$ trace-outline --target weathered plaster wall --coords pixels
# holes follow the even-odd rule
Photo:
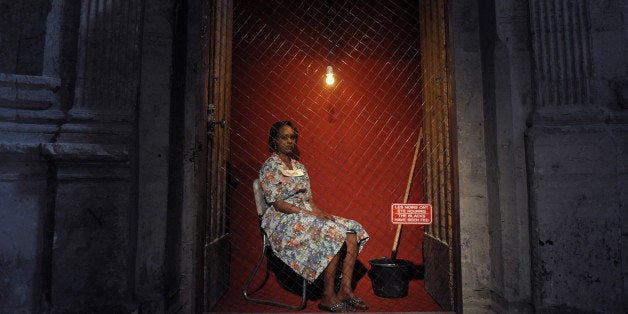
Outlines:
[[[47,307],[45,303],[49,300],[53,265],[50,260],[52,252],[55,196],[57,185],[56,169],[53,159],[57,151],[48,145],[54,141],[58,123],[63,119],[63,106],[68,97],[68,88],[72,83],[62,83],[68,72],[57,71],[60,65],[74,64],[61,51],[72,51],[61,45],[59,39],[52,36],[53,31],[46,26],[51,22],[57,25],[54,32],[60,31],[62,26],[68,26],[62,20],[57,1],[23,1],[10,3],[6,1],[0,4],[0,61],[0,186],[0,298],[0,311],[38,311]],[[64,14],[71,19],[76,13],[73,6],[67,6]],[[73,33],[71,29],[65,29],[65,34],[71,37]],[[56,46],[48,44],[55,41],[60,43]],[[45,53],[46,46],[50,48],[49,53]]]
[[[486,157],[488,162],[487,179],[489,183],[488,196],[491,272],[491,308],[500,311],[529,311],[531,294],[530,273],[528,203],[524,133],[526,129],[526,118],[532,110],[531,59],[529,44],[529,9],[527,1],[481,1],[479,6],[480,14],[480,39],[482,46],[485,145]]]
[[[626,49],[626,1],[574,1],[568,5],[553,6],[541,1],[531,1],[532,14],[531,21],[533,49],[535,53],[535,77],[536,89],[533,115],[529,121],[527,136],[530,191],[530,210],[533,298],[537,310],[577,310],[589,312],[623,312],[626,308],[626,273],[625,260],[621,257],[626,255],[625,209],[628,124],[628,112],[621,105],[622,94],[618,91],[625,89],[628,70]]]
[[[531,244],[533,255],[533,266],[534,301],[538,309],[574,310],[606,312],[621,312],[625,298],[622,255],[623,245],[622,225],[625,215],[622,211],[621,189],[627,187],[617,174],[624,172],[628,160],[625,152],[628,144],[628,130],[624,127],[598,124],[594,125],[554,126],[535,126],[529,130],[530,146],[529,156],[531,170]]]
[[[619,312],[626,304],[626,271],[621,262],[626,255],[625,207],[626,195],[626,122],[625,99],[627,64],[626,49],[626,4],[621,1],[578,1],[559,3],[540,1],[500,1],[474,2],[453,1],[451,5],[455,87],[458,125],[458,161],[460,196],[463,307],[465,312],[573,310]]]
[[[198,236],[196,226],[200,180],[198,176],[197,126],[205,113],[199,104],[205,102],[207,63],[200,47],[208,48],[207,42],[198,36],[208,29],[208,10],[205,2],[161,0],[103,1],[29,0],[0,3],[0,312],[129,312],[133,311],[160,312],[171,310],[193,311],[200,296],[194,294],[202,265],[196,265]]]
[[[0,26],[3,36],[0,37],[0,69],[0,73],[11,73],[23,75],[40,75],[43,70],[46,29],[46,22],[52,1],[48,0],[26,0],[22,1],[2,1],[0,4]]]
[[[484,150],[484,97],[482,93],[482,59],[480,43],[479,10],[476,2],[462,1],[452,1],[451,10],[451,34],[453,43],[452,48],[454,75],[454,85],[457,127],[456,131],[458,158],[457,165],[459,184],[460,236],[461,256],[462,296],[463,307],[465,311],[483,310],[487,308],[490,298],[490,286],[491,267],[489,246],[488,201],[487,162]]]
[[[3,143],[0,147],[0,201],[0,265],[0,312],[16,309],[34,309],[39,302],[40,281],[41,249],[40,239],[43,231],[41,225],[43,219],[42,210],[46,206],[47,168],[45,161],[37,156],[37,147],[22,145],[18,149]]]
[[[139,309],[148,313],[160,313],[165,311],[163,296],[167,283],[165,264],[166,254],[170,253],[172,258],[172,246],[166,247],[166,231],[168,223],[176,223],[174,219],[168,220],[168,184],[170,153],[170,122],[172,53],[174,7],[171,0],[152,0],[146,2],[143,14],[141,70],[138,105],[137,171],[138,183],[137,210],[137,247],[135,265],[135,293],[139,303]]]
[[[135,262],[136,192],[133,145],[137,95],[141,1],[132,1],[125,5],[88,1],[47,0],[7,2],[0,3],[0,11],[9,27],[0,29],[2,34],[0,77],[0,177],[2,188],[0,209],[0,312],[127,311],[136,307],[133,295]]]

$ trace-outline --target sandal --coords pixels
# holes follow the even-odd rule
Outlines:
[[[327,306],[320,304],[318,304],[318,308],[325,311],[332,312],[355,312],[355,309],[351,306],[344,302],[341,302],[331,306]]]
[[[351,306],[360,310],[367,310],[370,308],[369,307],[363,300],[358,297],[354,297],[343,301],[345,302],[345,303]]]

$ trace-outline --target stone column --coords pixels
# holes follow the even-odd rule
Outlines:
[[[48,217],[47,198],[48,173],[47,164],[44,159],[40,157],[38,144],[21,144],[2,142],[0,148],[0,312],[39,312],[42,287],[42,278],[45,274],[42,257],[43,245],[41,241],[45,231],[43,226]],[[0,133],[3,139],[9,134],[3,130]]]
[[[50,203],[52,187],[50,165],[42,154],[41,144],[50,142],[63,118],[61,90],[62,82],[58,72],[59,64],[59,46],[54,44],[61,40],[57,27],[62,19],[63,0],[26,0],[3,3],[0,9],[0,208],[0,277],[0,311],[35,312],[42,310],[42,292],[49,289],[50,267],[50,244],[53,234],[50,230],[51,214],[54,210]]]
[[[120,145],[86,144],[43,144],[41,153],[53,164],[49,182],[54,204],[51,209],[49,227],[54,230],[53,239],[44,239],[51,242],[49,307],[55,311],[86,312],[99,311],[124,313],[134,310],[137,306],[133,301],[133,280],[135,241],[135,212],[131,209],[135,206],[132,191],[134,185],[129,164],[129,152]]]
[[[140,23],[142,4],[141,0],[122,1],[82,0],[78,38],[77,65],[74,101],[71,108],[67,113],[67,120],[61,127],[59,134],[59,142],[90,142],[129,144],[134,127],[140,72]]]
[[[73,100],[56,135],[56,142],[46,145],[45,152],[55,164],[56,174],[55,212],[54,219],[55,240],[52,248],[51,287],[51,307],[72,310],[99,308],[123,312],[137,308],[133,297],[137,223],[136,142],[136,117],[140,69],[140,29],[143,2],[139,0],[121,1],[82,0],[80,10],[75,87]]]
[[[137,219],[136,146],[136,118],[140,70],[140,30],[143,1],[91,0],[75,1],[53,0],[27,0],[3,3],[0,33],[0,182],[2,188],[0,206],[0,237],[4,239],[0,245],[0,309],[34,312],[47,311],[105,311],[128,312],[136,308],[133,297]]]
[[[554,310],[569,310],[611,312],[621,312],[625,288],[626,267],[622,265],[622,253],[625,257],[625,227],[626,173],[628,141],[627,113],[618,101],[617,86],[626,86],[627,61],[626,54],[626,7],[624,1],[554,1],[530,0],[530,6],[536,92],[534,99],[534,112],[530,119],[527,134],[527,157],[530,187],[530,219],[531,236],[533,299],[537,311]]]

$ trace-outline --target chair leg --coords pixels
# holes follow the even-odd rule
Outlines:
[[[267,239],[265,235],[263,235],[263,240],[262,253],[260,258],[256,266],[246,282],[243,293],[246,300],[257,303],[281,307],[291,309],[295,309],[299,310],[305,308],[307,300],[306,293],[307,283],[304,277],[302,280],[302,291],[301,300],[299,304],[293,305],[288,304],[266,299],[261,299],[253,298],[252,295],[256,292],[260,290],[266,283],[269,277],[270,267],[267,267],[265,278],[260,286],[252,292],[249,292],[248,289],[261,265],[263,261],[266,256]]]
[[[247,280],[244,289],[244,293],[245,299],[250,300],[249,295],[251,295],[260,290],[266,283],[269,277],[269,271],[267,266],[267,269],[266,274],[264,279],[260,286],[256,289],[251,292],[248,292],[248,289],[261,265],[264,259],[266,252],[266,246],[264,245],[262,249],[262,252],[260,257],[253,271]]]

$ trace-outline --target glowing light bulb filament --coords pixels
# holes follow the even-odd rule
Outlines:
[[[333,70],[332,66],[327,66],[326,72],[326,76],[325,81],[327,85],[333,85],[335,81]]]

